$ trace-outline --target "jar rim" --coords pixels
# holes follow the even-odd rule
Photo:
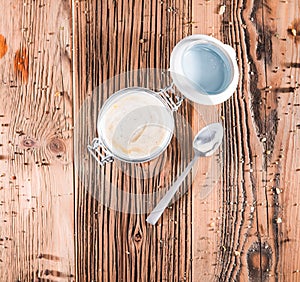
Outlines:
[[[178,42],[172,51],[170,59],[170,71],[173,82],[183,95],[188,99],[194,102],[199,104],[210,105],[214,105],[219,104],[225,101],[231,97],[236,89],[238,83],[239,73],[237,64],[236,59],[236,55],[234,49],[230,46],[223,43],[217,39],[213,37],[206,35],[199,34],[195,34],[184,38],[179,42]],[[227,87],[223,91],[219,93],[209,94],[199,90],[199,87],[195,87],[190,79],[185,76],[183,69],[182,63],[182,59],[185,53],[188,50],[197,44],[200,44],[201,41],[204,44],[210,44],[214,46],[219,49],[221,53],[225,55],[228,62],[232,71],[230,82]]]
[[[104,103],[99,112],[97,122],[97,130],[98,136],[106,150],[115,158],[121,161],[129,163],[141,163],[149,161],[154,159],[164,152],[168,146],[172,139],[175,125],[174,119],[172,111],[166,102],[158,93],[147,88],[139,87],[128,87],[130,88],[125,88],[118,91],[112,94]],[[168,129],[168,135],[166,139],[160,147],[156,150],[147,156],[143,156],[136,158],[131,157],[124,154],[121,155],[118,151],[113,148],[106,139],[105,135],[103,131],[102,120],[108,109],[110,108],[111,104],[123,97],[130,95],[133,91],[140,92],[147,95],[150,95],[160,102],[161,106],[162,106],[166,109],[166,113],[168,113],[168,118],[171,123]]]

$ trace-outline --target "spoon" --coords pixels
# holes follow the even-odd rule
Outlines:
[[[196,161],[200,157],[207,157],[212,155],[218,148],[222,142],[223,136],[223,128],[221,123],[212,123],[200,130],[194,139],[193,144],[195,155],[191,162],[188,165],[183,172],[171,187],[146,219],[147,222],[153,225],[155,225],[158,220],[171,201],[183,181],[186,177]]]

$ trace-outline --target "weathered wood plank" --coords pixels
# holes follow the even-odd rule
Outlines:
[[[295,157],[300,148],[299,131],[297,125],[299,118],[299,67],[299,52],[298,45],[299,29],[297,22],[299,15],[299,1],[225,1],[226,9],[223,15],[222,32],[222,40],[234,46],[237,51],[241,73],[240,84],[236,95],[223,105],[223,111],[226,141],[223,147],[224,153],[224,167],[221,187],[214,191],[212,197],[219,200],[220,217],[216,224],[220,232],[220,240],[207,247],[217,253],[215,257],[198,253],[200,260],[192,263],[200,269],[210,269],[209,274],[215,276],[214,280],[227,281],[298,281],[299,261],[297,252],[290,252],[299,248],[298,208],[299,196],[297,189],[300,183],[299,176],[299,160]],[[195,236],[208,227],[200,226],[192,230]],[[209,237],[203,237],[203,240],[209,242]],[[205,257],[210,257],[205,265]],[[214,207],[209,202],[208,207]],[[201,276],[205,278],[205,271]]]
[[[270,276],[281,281],[298,281],[300,277],[299,273],[300,263],[298,253],[289,251],[299,249],[300,242],[298,222],[299,209],[297,208],[300,198],[299,192],[296,191],[300,184],[299,166],[299,161],[296,157],[300,149],[299,131],[296,126],[299,122],[300,108],[294,105],[299,104],[299,69],[292,67],[299,63],[299,46],[300,31],[299,27],[300,7],[299,1],[279,2],[267,1],[263,8],[263,39],[265,43],[264,54],[265,66],[265,82],[266,114],[265,121],[266,141],[265,148],[268,153],[266,159],[267,166],[266,171],[266,203],[270,205],[269,214],[269,235],[273,243],[273,264]]]
[[[132,176],[124,175],[116,164],[100,169],[93,162],[89,165],[86,173],[82,173],[78,185],[77,205],[78,257],[78,279],[86,281],[163,281],[191,279],[191,243],[190,220],[191,200],[190,195],[181,199],[170,209],[165,212],[162,219],[156,227],[146,226],[145,215],[120,213],[106,208],[98,203],[85,189],[96,187],[100,189],[109,189],[108,185],[104,186],[104,181],[107,177],[120,188],[132,193],[148,193],[157,190],[159,186],[170,183],[185,166],[188,159],[181,156],[191,156],[191,147],[186,146],[181,153],[175,138],[172,144],[162,158],[142,166],[145,174],[152,174],[154,169],[161,172],[154,177],[147,179],[138,179],[143,176],[136,166],[131,167]],[[191,5],[190,1],[137,1],[133,2],[117,1],[100,2],[94,1],[74,2],[75,25],[75,68],[77,89],[75,108],[79,109],[83,102],[99,84],[118,73],[139,68],[168,68],[171,50],[182,37],[190,33],[190,13]],[[97,110],[111,92],[97,101],[96,110],[87,106],[85,117],[80,121],[79,130],[80,143],[78,153],[80,159],[87,159],[85,139],[96,135],[96,126]],[[179,112],[191,122],[190,105],[186,102]],[[186,137],[191,145],[192,138],[186,132]],[[179,121],[178,127],[181,132],[185,131]]]
[[[0,38],[0,64],[1,72],[0,93],[2,101],[0,105],[1,143],[0,171],[1,175],[0,190],[0,281],[6,281],[66,281],[74,281],[75,269],[74,259],[73,168],[71,66],[71,44],[70,40],[71,28],[71,11],[69,1],[1,1]]]
[[[220,182],[224,178],[218,176],[219,171],[221,175],[220,167],[216,167],[219,162],[222,167],[223,159],[223,148],[212,158],[202,159],[198,161],[198,166],[194,167],[196,174],[191,190],[192,196],[192,219],[191,223],[192,235],[192,239],[191,243],[193,251],[192,260],[192,281],[216,281],[217,268],[220,250],[220,237],[222,209],[222,203],[220,196],[222,186]],[[220,1],[192,1],[192,18],[190,24],[192,29],[192,33],[197,33],[210,35],[220,40],[223,40],[221,29],[223,16],[219,15]],[[204,126],[203,121],[199,116],[204,117],[206,123],[217,122],[222,122],[221,118],[222,114],[220,106],[213,106],[207,107],[198,105],[194,105],[193,120],[193,127],[195,132]]]

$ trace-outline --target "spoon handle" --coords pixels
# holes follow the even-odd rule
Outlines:
[[[198,157],[196,154],[195,156],[175,182],[160,201],[147,218],[146,221],[154,226],[162,214],[169,204],[172,199],[176,193],[181,184],[193,166]]]

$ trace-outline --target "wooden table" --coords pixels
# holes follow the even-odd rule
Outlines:
[[[300,91],[300,2],[296,0],[237,1],[201,0],[124,1],[68,0],[20,0],[2,1],[0,23],[0,96],[0,281],[245,281],[300,281],[300,190]],[[184,185],[189,191],[166,211],[155,227],[145,224],[146,214],[122,213],[106,207],[97,201],[86,187],[104,187],[103,177],[109,174],[111,182],[129,193],[150,193],[173,181],[186,165],[193,151],[188,145],[182,149],[174,139],[162,158],[146,164],[146,171],[151,172],[163,165],[157,174],[151,178],[140,179],[140,170],[134,171],[135,177],[123,173],[117,165],[108,165],[103,170],[86,160],[85,144],[81,143],[82,137],[97,131],[91,122],[97,112],[82,112],[83,105],[99,85],[118,74],[142,68],[168,68],[171,51],[177,42],[185,36],[197,33],[211,35],[234,47],[236,51],[240,73],[239,85],[234,96],[211,111],[211,120],[222,120],[225,131],[225,139],[218,155],[222,162],[221,177],[206,199],[197,196],[202,187],[203,173],[191,174]],[[199,127],[196,105],[184,102],[179,112],[195,130]],[[75,169],[79,158],[88,166],[85,172]],[[183,134],[190,142],[193,136]]]

